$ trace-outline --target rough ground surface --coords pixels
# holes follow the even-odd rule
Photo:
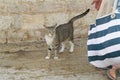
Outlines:
[[[0,80],[108,80],[107,76],[106,75],[105,70],[98,69],[89,64],[87,60],[86,39],[87,40],[86,38],[82,38],[78,40],[75,40],[75,49],[74,53],[69,53],[68,50],[69,47],[67,47],[64,53],[59,54],[59,58],[58,60],[54,60],[52,57],[50,60],[46,60],[45,58],[46,54],[46,46],[44,42],[23,43],[15,44],[0,44]]]

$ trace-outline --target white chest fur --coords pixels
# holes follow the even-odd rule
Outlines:
[[[49,34],[50,35],[45,35],[45,40],[48,46],[51,46],[53,42],[53,38],[55,37],[53,37]]]

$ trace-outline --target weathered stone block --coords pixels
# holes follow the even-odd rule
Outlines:
[[[57,25],[63,24],[67,22],[68,22],[69,15],[65,13],[52,13],[54,14],[50,13],[52,14],[46,14],[45,17],[45,24],[49,26],[53,25],[57,23]]]
[[[82,35],[87,34],[87,31],[89,27],[89,24],[95,21],[96,12],[91,5],[91,0],[90,1],[86,0],[0,0],[0,42],[4,43],[5,42],[16,42],[31,41],[35,41],[44,40],[45,30],[43,25],[49,25],[47,26],[54,25],[56,22],[57,24],[58,25],[63,24],[67,22],[73,17],[85,11],[86,9],[91,8],[91,12],[81,19],[79,19],[74,22],[75,34],[75,35],[80,34]]]

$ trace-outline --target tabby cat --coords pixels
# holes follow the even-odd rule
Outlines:
[[[54,58],[54,59],[58,59],[58,55],[57,57],[58,52],[62,52],[64,51],[65,45],[63,42],[67,40],[68,40],[71,46],[69,51],[72,52],[74,51],[74,45],[73,41],[74,35],[73,36],[74,31],[73,24],[74,21],[85,16],[90,10],[91,9],[88,9],[83,13],[74,17],[67,22],[67,23],[56,26],[58,25],[56,24],[52,26],[46,26],[44,25],[48,32],[45,36],[45,39],[48,46],[48,55],[44,58],[49,59],[50,59],[51,54],[50,56],[50,54],[52,50],[55,51]],[[60,47],[60,45],[61,46],[61,50]],[[60,48],[60,51],[59,50]]]

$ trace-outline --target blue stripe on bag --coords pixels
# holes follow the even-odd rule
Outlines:
[[[90,26],[90,30],[91,30],[96,27],[95,24],[91,24]]]
[[[120,14],[118,13],[114,14],[117,16],[115,18],[111,18],[111,15],[106,16],[102,18],[96,20],[96,25],[100,25],[108,22],[112,20],[119,19],[120,19]]]
[[[89,58],[89,62],[93,61],[102,60],[110,58],[120,57],[120,50],[118,51],[112,52],[105,55],[99,56],[91,56],[87,57]]]
[[[112,19],[111,18],[110,15],[106,16],[102,18],[97,19],[96,21],[96,25],[100,25],[108,22]]]
[[[90,34],[88,38],[89,39],[98,38],[106,35],[114,32],[120,31],[120,25],[115,25],[117,26],[113,26],[109,27],[109,29],[104,30],[94,33]]]
[[[112,39],[107,41],[103,43],[97,44],[88,45],[88,49],[89,51],[96,50],[101,50],[107,47],[114,46],[112,45],[120,44],[120,37],[118,38]]]

